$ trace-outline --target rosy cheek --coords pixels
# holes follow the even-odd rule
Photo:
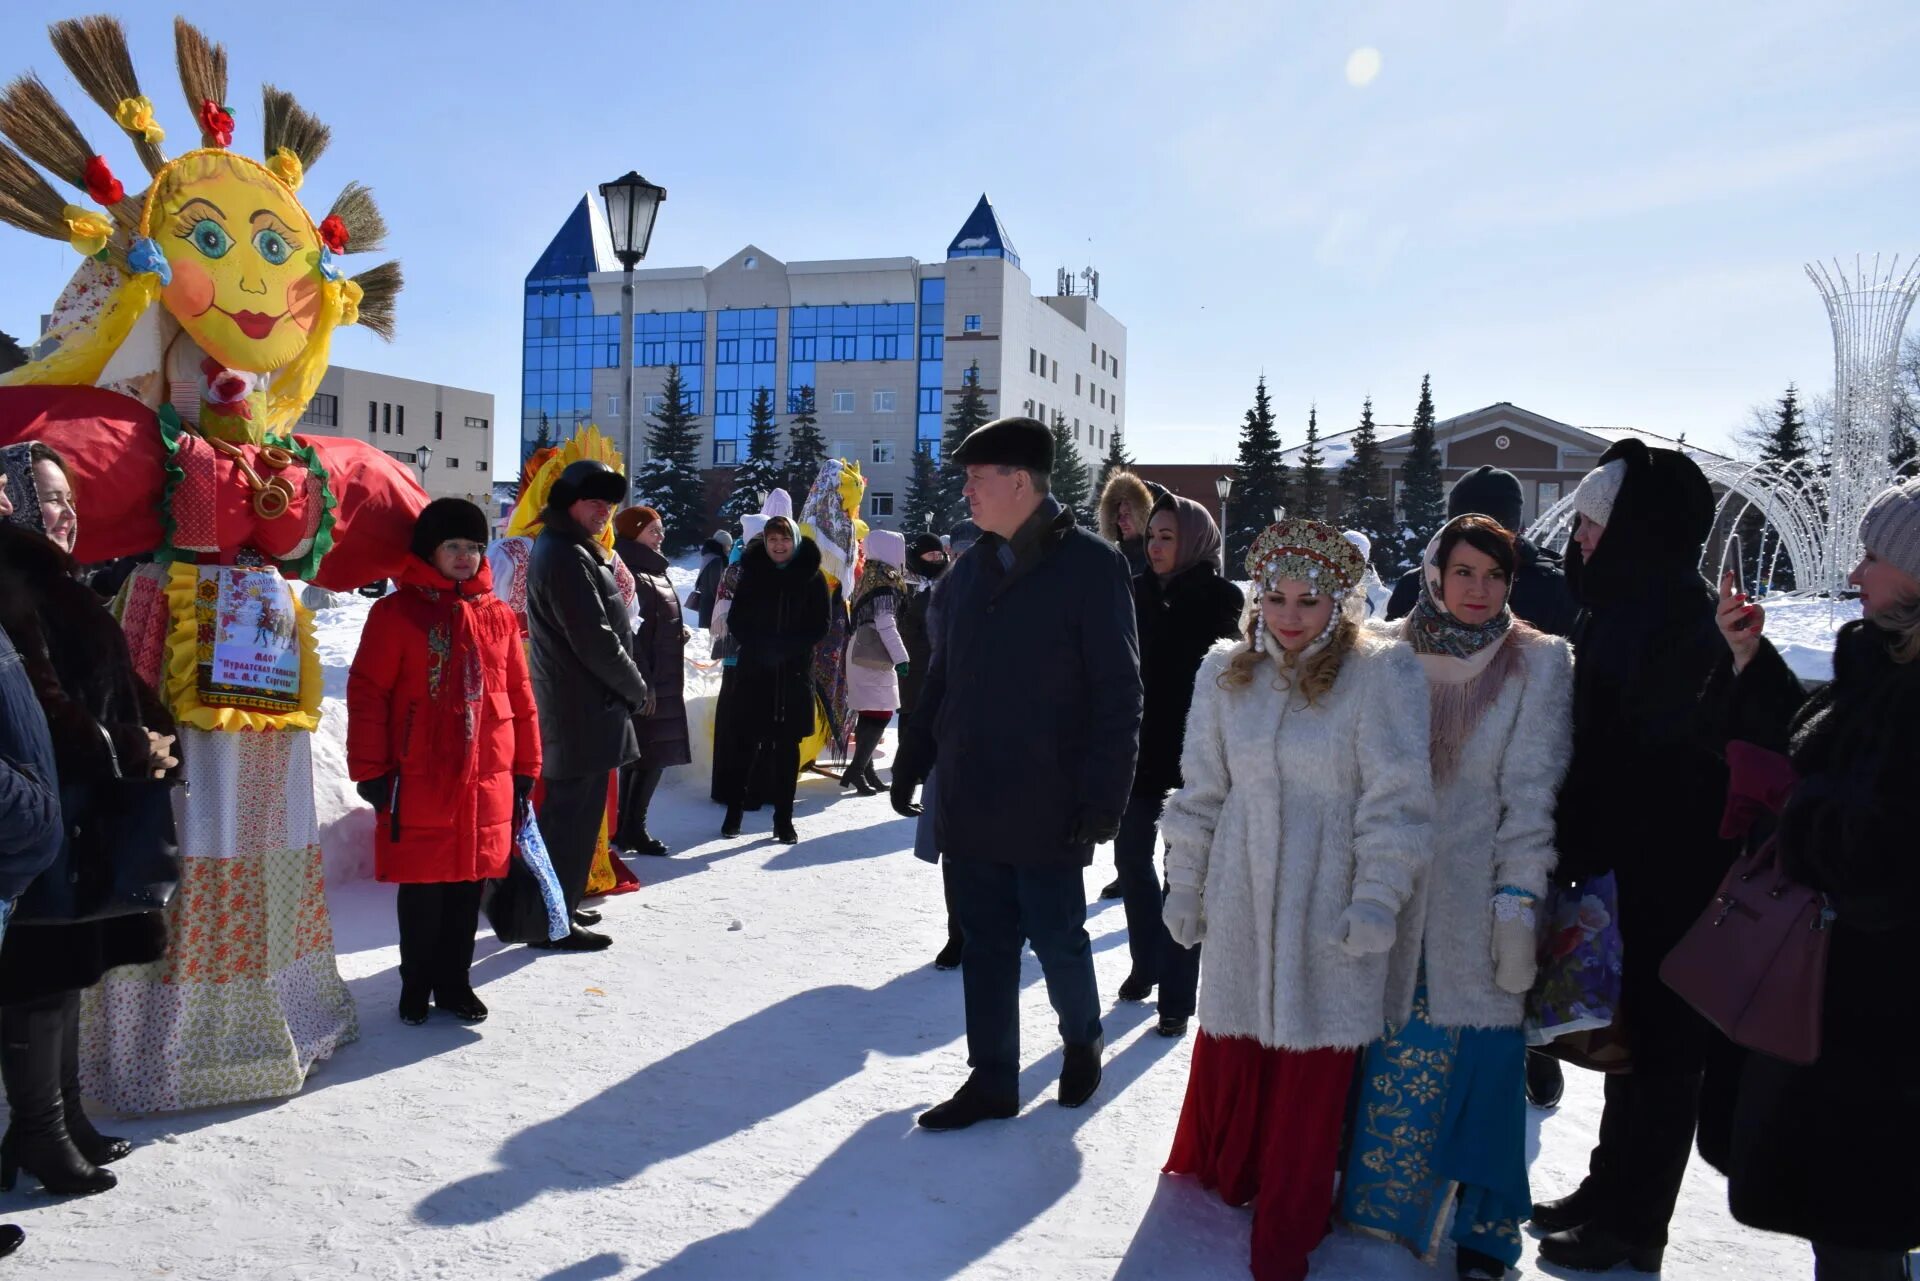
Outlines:
[[[310,331],[319,309],[321,281],[311,276],[301,276],[289,284],[286,291],[286,310],[296,324],[304,331]]]
[[[200,316],[211,308],[215,295],[215,283],[210,274],[195,262],[186,259],[172,261],[172,281],[163,290],[162,299],[168,311],[178,317],[189,318]]]

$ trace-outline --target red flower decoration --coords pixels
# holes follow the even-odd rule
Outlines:
[[[125,196],[123,184],[113,176],[104,156],[95,155],[88,161],[84,173],[87,191],[90,199],[103,206],[110,207],[120,202]]]
[[[215,144],[223,148],[230,146],[233,138],[234,119],[226,108],[210,99],[202,100],[199,112],[199,119],[203,134],[212,139]]]
[[[336,215],[329,214],[319,225],[318,232],[330,251],[337,254],[346,252],[346,248],[350,238],[350,234],[342,219]]]

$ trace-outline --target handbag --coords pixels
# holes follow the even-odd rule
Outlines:
[[[1776,839],[1769,840],[1737,861],[1725,876],[1712,903],[1661,963],[1660,978],[1735,1043],[1797,1065],[1809,1065],[1819,1058],[1826,972],[1834,913],[1825,895],[1793,880],[1779,865]]]
[[[95,782],[63,784],[60,799],[65,831],[56,860],[36,878],[16,903],[11,922],[24,925],[57,925],[81,923],[165,910],[178,886],[180,869],[169,781],[146,778],[113,777]]]
[[[871,624],[864,624],[857,630],[848,651],[849,662],[866,669],[891,671],[895,666],[894,660],[888,652],[876,628]]]

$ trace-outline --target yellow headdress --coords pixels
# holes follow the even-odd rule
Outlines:
[[[0,221],[71,244],[111,274],[112,294],[100,311],[51,334],[56,350],[0,379],[6,384],[93,384],[156,300],[181,334],[224,369],[269,376],[259,418],[245,427],[250,435],[286,431],[303,410],[326,370],[332,330],[356,322],[390,339],[401,274],[391,261],[349,278],[338,267],[340,255],[377,249],[386,229],[367,188],[349,182],[325,217],[316,222],[294,194],[331,137],[328,128],[278,88],[263,90],[264,164],[232,152],[234,119],[226,104],[226,53],[183,19],[175,19],[175,41],[181,84],[202,145],[170,160],[159,148],[168,133],[137,82],[123,27],[112,17],[97,16],[54,23],[51,41],[77,81],[126,134],[152,180],[144,192],[130,194],[42,82],[28,73],[0,91],[0,130],[14,147],[0,146]],[[33,165],[84,192],[104,213],[70,204]]]
[[[536,537],[544,527],[543,515],[554,483],[568,465],[581,460],[601,461],[617,471],[623,471],[622,456],[612,440],[592,424],[585,424],[561,446],[544,451],[530,461],[520,494],[505,530],[506,537]],[[610,523],[597,539],[611,553],[616,537]]]

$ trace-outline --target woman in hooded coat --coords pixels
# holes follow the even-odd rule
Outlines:
[[[656,698],[652,710],[631,718],[639,749],[639,759],[621,767],[616,846],[642,854],[663,856],[669,847],[651,835],[646,826],[651,802],[666,768],[687,764],[693,759],[684,699],[686,629],[681,602],[667,572],[669,565],[661,550],[667,532],[658,511],[648,506],[632,506],[615,515],[616,552],[632,573],[637,587],[632,655]]]
[[[1717,835],[1727,787],[1726,767],[1701,715],[1700,695],[1725,649],[1715,625],[1716,598],[1697,569],[1715,515],[1711,486],[1689,457],[1630,438],[1611,447],[1572,495],[1578,519],[1566,561],[1567,579],[1583,609],[1574,629],[1573,757],[1556,808],[1558,879],[1574,885],[1610,870],[1615,874],[1623,952],[1621,1009],[1628,1031],[1633,1070],[1606,1076],[1604,1113],[1588,1176],[1569,1196],[1533,1206],[1533,1225],[1545,1233],[1540,1256],[1560,1266],[1601,1271],[1622,1262],[1657,1271],[1694,1134],[1700,1081],[1711,1029],[1659,976],[1660,963],[1711,900],[1736,849]]]
[[[727,631],[740,648],[736,678],[737,726],[742,742],[751,744],[754,761],[765,761],[775,841],[791,845],[799,840],[792,823],[801,741],[815,729],[816,700],[812,680],[813,647],[827,634],[829,597],[818,548],[810,538],[801,537],[788,516],[769,518],[762,537],[750,545],[741,562],[741,574],[727,617]],[[739,779],[722,827],[723,836],[738,835],[748,783],[760,766],[750,763]]]
[[[1716,672],[1706,702],[1722,715],[1733,771],[1727,816],[1757,844],[1771,836],[1783,870],[1800,884],[1823,893],[1832,915],[1823,996],[1820,1054],[1812,1064],[1799,1065],[1718,1042],[1702,1088],[1701,1154],[1727,1174],[1730,1210],[1741,1223],[1811,1241],[1817,1281],[1902,1281],[1905,1252],[1920,1245],[1920,1170],[1912,1156],[1920,1141],[1920,989],[1910,980],[1920,942],[1920,860],[1914,856],[1914,782],[1920,778],[1920,481],[1909,480],[1878,495],[1860,524],[1864,558],[1848,580],[1859,589],[1863,615],[1838,633],[1832,682],[1809,694],[1764,635],[1765,613],[1723,578],[1719,622],[1730,652]]]
[[[1140,749],[1131,795],[1114,844],[1127,924],[1132,970],[1118,992],[1122,1000],[1144,1001],[1156,985],[1160,988],[1158,1032],[1164,1036],[1181,1036],[1194,1010],[1201,948],[1180,948],[1168,934],[1162,918],[1164,884],[1158,863],[1159,823],[1168,793],[1181,786],[1180,752],[1199,667],[1214,644],[1239,634],[1244,606],[1242,592],[1219,575],[1220,534],[1210,514],[1196,502],[1170,494],[1157,502],[1147,523],[1146,556],[1151,569],[1133,579],[1143,691]]]
[[[11,510],[0,516],[0,626],[12,638],[46,716],[64,805],[70,805],[90,787],[144,768],[158,776],[175,774],[173,717],[136,673],[122,628],[83,580],[70,552],[78,533],[78,511],[65,463],[53,449],[33,441],[0,450],[0,471]],[[99,1134],[83,1112],[79,1075],[80,994],[118,965],[154,962],[166,954],[167,934],[161,913],[141,914],[73,924],[9,924],[0,947],[0,1067],[11,1117],[0,1147],[0,1189],[11,1190],[21,1168],[57,1194],[95,1193],[115,1187],[115,1174],[101,1168],[131,1152],[128,1140]],[[35,891],[31,884],[15,906],[21,916],[33,915]],[[175,835],[169,830],[151,835],[170,844]],[[59,875],[66,865],[57,862],[42,875]],[[69,826],[86,815],[68,813]]]
[[[468,979],[484,882],[505,876],[518,824],[541,771],[541,743],[528,663],[512,608],[493,594],[486,514],[466,500],[445,498],[431,501],[417,520],[398,590],[371,608],[348,677],[347,773],[379,815],[375,827],[375,879],[397,885],[401,983],[399,1015],[408,1025],[426,1022],[429,1003],[466,1022],[482,1022],[488,1013]]]
[[[1339,1217],[1363,1231],[1397,1240],[1430,1262],[1438,1255],[1451,1209],[1456,1273],[1465,1281],[1500,1281],[1521,1256],[1520,1220],[1529,1212],[1521,1021],[1536,969],[1536,912],[1554,864],[1554,800],[1571,752],[1572,655],[1568,644],[1514,618],[1510,593],[1522,564],[1513,536],[1487,516],[1467,515],[1449,521],[1425,549],[1422,594],[1410,617],[1381,627],[1411,645],[1427,675],[1435,800],[1433,862],[1406,911],[1420,926],[1402,930],[1398,950],[1418,959],[1423,978],[1410,1021],[1392,1026],[1363,1056]]]
[[[1102,489],[1098,507],[1098,524],[1101,536],[1118,547],[1127,561],[1129,572],[1135,575],[1149,571],[1145,553],[1148,520],[1157,496],[1139,476],[1125,468],[1113,471]]]
[[[850,604],[850,624],[854,635],[847,648],[846,667],[849,710],[857,714],[853,754],[842,775],[841,788],[854,788],[864,797],[888,791],[872,764],[874,753],[901,700],[900,679],[910,659],[897,619],[902,607],[906,545],[901,533],[876,529],[867,535],[865,567]]]

